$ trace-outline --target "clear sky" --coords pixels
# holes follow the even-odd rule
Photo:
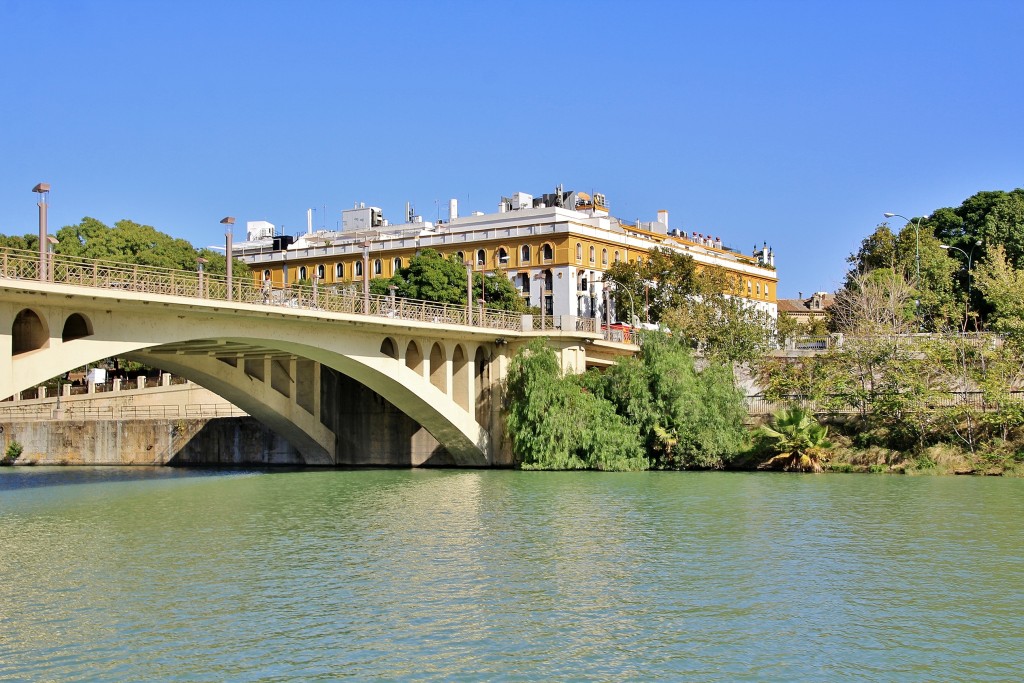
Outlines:
[[[305,231],[306,208],[316,207],[315,225],[336,227],[342,209],[360,201],[381,207],[392,222],[401,221],[407,200],[428,220],[445,216],[448,198],[459,198],[461,211],[495,211],[501,194],[551,192],[555,186],[605,193],[614,216],[653,221],[659,208],[669,210],[671,227],[709,233],[746,252],[765,240],[776,249],[782,297],[837,288],[845,270],[845,258],[889,211],[913,217],[958,204],[976,191],[1024,187],[1024,1],[722,2],[425,2],[0,1],[0,233],[36,232],[35,183],[51,182],[51,230],[91,215],[109,224],[126,217],[202,245],[223,244],[220,217],[270,221],[290,233]]]

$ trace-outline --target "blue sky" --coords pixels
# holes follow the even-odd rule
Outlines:
[[[444,213],[450,196],[460,199],[460,211],[495,211],[499,197],[517,191],[540,195],[556,186],[605,193],[614,215],[653,221],[657,209],[669,209],[671,226],[717,235],[744,252],[766,240],[776,249],[781,296],[837,288],[845,270],[845,258],[889,211],[914,216],[957,204],[976,191],[1024,187],[1024,2],[369,2],[27,2],[0,0],[0,233],[36,232],[35,183],[51,182],[51,230],[90,215],[109,224],[126,217],[202,245],[222,244],[221,216],[270,221],[291,233],[305,230],[305,209],[316,206],[316,225],[336,226],[340,211],[358,201],[381,206],[392,221],[400,220],[407,200],[429,221]]]

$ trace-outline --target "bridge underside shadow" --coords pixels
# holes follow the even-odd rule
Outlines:
[[[307,359],[262,358],[229,360],[206,357],[167,355],[150,351],[139,351],[125,356],[181,376],[209,389],[236,405],[293,447],[295,461],[310,465],[392,466],[450,466],[460,464],[426,429],[373,390],[339,371]],[[243,430],[235,443],[222,443],[224,430],[206,430],[211,436],[200,430],[191,444],[174,463],[218,461],[222,456],[201,454],[203,448],[223,449],[232,452],[244,447],[250,435]],[[227,462],[245,462],[245,454],[235,453]]]

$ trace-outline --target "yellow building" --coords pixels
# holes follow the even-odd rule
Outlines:
[[[628,223],[610,215],[603,195],[559,190],[539,197],[516,192],[510,199],[502,196],[497,213],[459,216],[455,199],[450,202],[449,219],[432,224],[408,213],[404,224],[390,225],[379,208],[360,206],[342,212],[342,231],[311,231],[296,238],[270,236],[265,222],[250,228],[248,241],[236,245],[236,256],[250,265],[257,283],[264,280],[277,287],[302,281],[316,281],[320,287],[361,287],[365,278],[390,277],[421,249],[431,248],[469,263],[475,272],[505,272],[530,305],[541,307],[547,315],[604,316],[602,273],[615,262],[643,260],[652,249],[665,248],[690,255],[698,265],[721,266],[741,283],[738,294],[773,317],[777,314],[777,275],[772,251],[766,246],[749,256],[724,246],[721,239],[669,229],[668,212],[659,211],[657,221]]]

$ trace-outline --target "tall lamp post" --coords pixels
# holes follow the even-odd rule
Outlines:
[[[235,222],[235,218],[229,216],[222,219],[220,223],[225,225],[225,241],[226,263],[226,277],[227,293],[226,297],[227,301],[232,301],[233,295],[232,267],[233,257],[232,232]]]
[[[33,189],[34,192],[39,194],[38,210],[39,236],[39,269],[38,278],[41,280],[47,280],[47,213],[48,207],[47,200],[50,189],[50,184],[46,183],[38,183]]]
[[[602,282],[609,282],[623,289],[624,292],[629,296],[630,304],[630,319],[629,323],[631,328],[635,319],[635,311],[634,300],[631,292],[614,279],[604,276]]]
[[[473,310],[472,287],[472,276],[473,262],[470,260],[465,260],[464,264],[466,268],[467,278],[467,321],[469,326],[473,326]]]
[[[919,217],[914,221],[900,214],[896,213],[887,212],[882,215],[887,218],[899,217],[905,220],[908,224],[913,223],[915,228],[915,289],[919,290],[920,268],[920,242],[919,231],[921,220],[930,218],[930,215]]]
[[[370,275],[369,272],[369,251],[372,243],[367,239],[362,243],[363,253],[362,257],[363,267],[363,313],[368,315],[370,313],[369,282]]]
[[[973,252],[976,247],[981,245],[981,240],[977,240],[972,246],[970,253],[958,247],[950,245],[940,244],[940,248],[947,250],[952,249],[964,254],[967,258],[967,283],[965,307],[965,314],[964,331],[966,332],[967,325],[969,317],[969,310],[971,290],[971,268]]]

